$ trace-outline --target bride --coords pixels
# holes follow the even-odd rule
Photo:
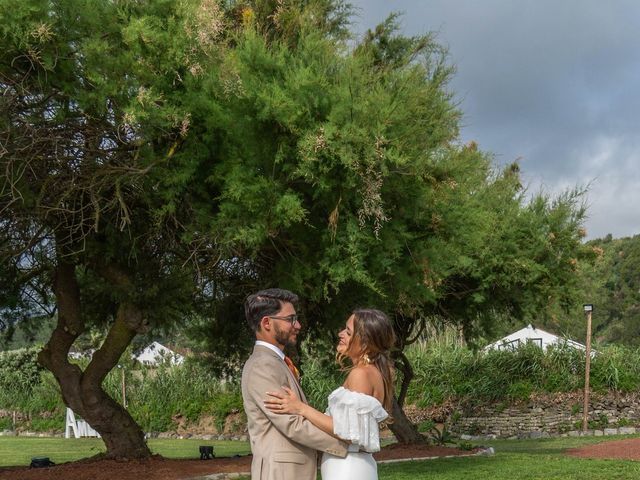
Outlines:
[[[381,311],[373,309],[357,309],[349,317],[344,328],[339,334],[336,357],[341,366],[347,357],[352,363],[343,385],[332,392],[328,398],[328,407],[325,414],[302,402],[291,389],[285,387],[279,392],[267,392],[266,407],[274,413],[301,415],[326,432],[350,443],[346,459],[323,453],[321,472],[323,480],[377,480],[377,465],[371,454],[380,450],[378,423],[386,419],[391,408],[393,396],[393,375],[389,352],[395,341],[393,329],[388,317]]]

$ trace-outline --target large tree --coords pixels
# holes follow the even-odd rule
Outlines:
[[[222,197],[234,199],[234,207],[220,212],[218,233],[251,248],[252,257],[241,259],[245,275],[230,277],[227,292],[243,290],[234,287],[281,285],[300,293],[310,335],[327,335],[355,305],[377,305],[392,316],[399,340],[394,356],[402,381],[394,411],[393,431],[401,441],[420,441],[420,436],[403,414],[402,406],[413,371],[402,350],[418,336],[424,323],[435,318],[460,325],[469,339],[489,330],[495,314],[504,313],[521,318],[559,306],[568,306],[576,287],[576,259],[590,252],[582,246],[581,222],[585,213],[577,190],[552,198],[543,194],[528,196],[521,186],[517,163],[500,170],[475,144],[461,145],[458,137],[460,114],[446,85],[454,70],[446,63],[446,53],[431,35],[408,38],[398,34],[394,15],[351,47],[311,27],[303,14],[294,28],[283,29],[275,22],[276,37],[257,35],[265,26],[257,22],[253,31],[238,40],[228,68],[236,73],[241,90],[230,96],[226,109],[244,142],[237,154],[244,160],[219,175]],[[216,317],[212,331],[216,349],[222,349],[230,335],[229,319],[242,323],[241,299],[230,295],[218,307],[226,314]],[[230,341],[234,353],[241,351],[242,341]],[[251,228],[246,228],[246,215],[256,219]]]
[[[218,208],[216,186],[203,180],[216,157],[198,142],[188,142],[192,123],[203,133],[207,124],[188,103],[205,104],[203,63],[211,76],[216,71],[226,17],[217,2],[151,2],[19,1],[3,0],[0,4],[0,168],[3,174],[0,189],[0,252],[3,267],[1,278],[4,325],[23,320],[55,305],[56,326],[38,361],[55,375],[65,402],[101,433],[110,457],[142,457],[150,455],[143,433],[127,411],[105,393],[101,384],[137,333],[185,319],[211,296],[206,281],[232,247],[217,245],[208,224]],[[105,339],[84,370],[67,359],[70,348],[83,332],[96,323],[106,329]]]
[[[1,297],[5,302],[5,323],[55,303],[58,325],[38,358],[58,379],[65,402],[102,434],[109,456],[148,456],[141,430],[125,410],[105,394],[100,384],[137,333],[153,328],[170,327],[192,317],[212,317],[221,357],[225,346],[235,361],[242,354],[241,300],[250,290],[268,285],[288,287],[302,295],[309,331],[325,335],[356,305],[376,305],[390,313],[400,338],[395,357],[404,382],[396,403],[394,430],[402,441],[420,440],[400,410],[412,370],[402,351],[426,320],[436,315],[461,324],[470,335],[486,327],[486,313],[493,310],[523,311],[536,305],[562,301],[571,289],[573,260],[579,254],[581,209],[574,196],[525,202],[515,165],[496,173],[487,154],[458,142],[459,113],[446,86],[452,72],[442,49],[430,35],[408,38],[396,34],[395,16],[359,40],[347,37],[348,7],[338,0],[305,0],[220,3],[215,0],[89,3],[80,0],[0,1],[0,120],[2,185],[0,196]],[[78,337],[93,323],[108,329],[104,341],[83,371],[66,356]]]

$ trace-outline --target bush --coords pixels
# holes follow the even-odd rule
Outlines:
[[[8,430],[12,430],[13,428],[13,423],[11,418],[5,417],[0,417],[0,431]]]
[[[23,410],[27,401],[32,397],[32,391],[40,382],[42,369],[37,362],[37,353],[40,347],[32,347],[12,351],[0,352],[0,404],[4,409],[19,410]]]
[[[164,365],[157,368],[136,365],[132,362],[124,362],[125,370],[115,369],[105,379],[104,388],[113,399],[122,403],[122,376],[124,371],[126,390],[127,409],[143,430],[156,432],[173,430],[175,417],[181,415],[191,422],[197,422],[202,415],[215,415],[217,427],[222,428],[227,414],[243,408],[239,386],[234,382],[223,383],[217,376],[187,361],[183,366]],[[63,430],[66,410],[60,392],[58,384],[52,374],[38,366],[36,361],[37,347],[18,351],[0,353],[0,359],[5,363],[0,363],[0,404],[3,409],[15,410],[31,418],[31,422],[19,426],[37,431]],[[3,420],[3,424],[11,425],[11,420]]]
[[[179,366],[163,365],[157,368],[142,366],[135,370],[126,369],[124,373],[126,386],[127,409],[145,431],[167,431],[175,428],[173,419],[182,415],[190,422],[196,422],[203,415],[215,415],[217,428],[223,427],[226,415],[234,410],[242,408],[239,386],[234,382],[223,383],[217,376],[193,362],[188,361]],[[105,388],[114,399],[121,402],[121,381],[122,371],[115,370],[110,373],[105,382]]]
[[[420,342],[409,347],[405,352],[413,366],[415,377],[409,389],[407,397],[408,402],[423,408],[444,403],[450,399],[461,400],[472,406],[482,403],[526,400],[534,393],[553,393],[574,391],[584,387],[584,352],[565,345],[550,347],[545,351],[532,344],[526,344],[513,351],[474,352],[458,344],[442,342],[437,339],[433,342]],[[618,346],[601,347],[591,361],[591,387],[597,391],[608,391],[631,392],[640,388],[640,350]]]
[[[212,408],[216,421],[216,428],[220,431],[222,431],[227,416],[232,413],[237,413],[243,410],[242,396],[239,390],[234,390],[236,391],[224,392],[219,393],[212,401]]]
[[[533,392],[534,388],[531,382],[527,380],[520,380],[509,385],[507,389],[507,395],[510,400],[523,401],[527,401]]]
[[[29,430],[39,432],[57,432],[64,431],[65,421],[65,414],[57,414],[59,415],[51,416],[46,418],[38,417],[31,418]]]

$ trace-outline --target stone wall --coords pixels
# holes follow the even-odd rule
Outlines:
[[[447,420],[450,430],[458,435],[500,438],[517,438],[565,435],[582,429],[582,393],[532,396],[529,401],[511,405],[500,403],[480,407],[455,410],[450,413]],[[594,434],[635,433],[635,427],[640,425],[640,395],[635,393],[631,394],[610,394],[603,395],[592,394],[589,413],[589,430]]]

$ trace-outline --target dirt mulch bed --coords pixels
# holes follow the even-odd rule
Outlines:
[[[457,448],[429,445],[414,445],[392,444],[385,447],[379,452],[374,454],[374,458],[378,461],[415,458],[441,457],[448,456],[453,456],[468,455],[476,453],[481,449],[477,448],[472,450],[462,450]]]
[[[640,460],[640,438],[635,438],[626,440],[610,441],[606,441],[596,444],[577,448],[569,449],[565,452],[570,456],[584,458],[615,459]]]
[[[230,458],[217,458],[205,461],[197,460],[185,460],[165,459],[159,456],[155,456],[149,459],[139,461],[119,462],[112,460],[94,460],[90,459],[62,464],[53,467],[32,469],[21,467],[0,468],[0,480],[115,480],[141,480],[145,479],[162,480],[181,480],[215,473],[246,472],[250,471],[251,456],[246,456]],[[415,445],[411,446],[394,444],[384,448],[374,456],[378,460],[432,457],[469,454],[474,452],[451,448],[428,445]]]

